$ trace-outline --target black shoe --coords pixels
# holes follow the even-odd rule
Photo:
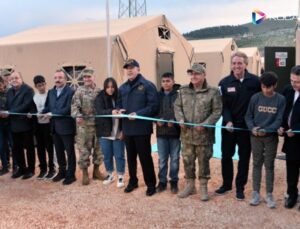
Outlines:
[[[138,184],[136,183],[137,184],[132,184],[130,182],[124,190],[125,193],[129,193],[133,191],[134,189],[138,188]]]
[[[232,188],[224,187],[226,186],[221,186],[219,189],[215,190],[215,193],[219,195],[223,195],[232,190]]]
[[[64,179],[65,179],[65,173],[61,172],[60,172],[51,180],[54,182],[58,182]]]
[[[13,174],[11,177],[11,178],[15,179],[20,177],[24,175],[25,173],[19,169],[14,173]]]
[[[170,181],[171,189],[171,193],[176,194],[178,193],[178,182],[174,182]]]
[[[156,192],[159,193],[165,191],[167,187],[167,184],[165,183],[159,182],[158,186],[156,188]]]
[[[236,192],[236,199],[240,201],[244,200],[245,198],[244,192],[240,190]]]
[[[63,180],[63,185],[69,185],[76,181],[76,178],[74,177],[66,177],[64,181]]]
[[[34,173],[30,172],[28,172],[24,174],[22,178],[22,179],[26,180],[24,179],[28,179],[34,176]]]
[[[45,175],[45,179],[49,179],[50,180],[54,178],[56,173],[55,170],[50,170],[46,176]]]
[[[45,178],[47,174],[47,172],[45,171],[40,171],[40,173],[37,177],[38,180],[41,180]]]
[[[292,208],[296,205],[297,201],[297,198],[292,198],[288,197],[285,201],[285,208],[291,209]]]
[[[8,173],[9,173],[9,172],[8,168],[2,168],[0,171],[0,176],[2,176]]]
[[[146,192],[146,196],[151,196],[155,194],[156,192],[156,191],[155,187],[148,187]]]

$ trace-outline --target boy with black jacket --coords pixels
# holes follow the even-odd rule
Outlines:
[[[156,189],[157,192],[161,192],[166,190],[167,184],[168,162],[170,157],[170,166],[169,173],[171,189],[171,192],[175,194],[178,192],[178,180],[179,164],[181,144],[180,139],[180,126],[171,122],[168,123],[164,122],[157,122],[156,134],[157,138],[157,142],[159,158],[159,172],[158,176],[159,180],[159,183]],[[160,102],[158,118],[166,120],[175,120],[174,107],[174,103],[177,97],[180,86],[181,85],[175,84],[174,77],[172,73],[167,72],[162,75],[161,84],[161,90],[159,93],[159,104]]]

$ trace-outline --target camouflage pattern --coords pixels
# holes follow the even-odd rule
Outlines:
[[[5,92],[0,92],[0,111],[7,111],[6,103],[7,99],[7,90],[3,91]],[[8,118],[0,118],[0,125],[7,124],[8,124]]]
[[[206,80],[201,89],[194,89],[192,84],[186,85],[181,87],[177,98],[174,106],[175,116],[177,121],[181,121],[199,124],[203,124],[214,125],[219,119],[221,115],[222,109],[222,102],[220,94],[217,88],[211,87],[207,85]],[[193,127],[187,125],[185,129],[181,129],[181,140],[183,144],[202,145],[210,145],[214,144],[215,140],[215,132],[214,128],[206,128],[200,132]]]
[[[90,164],[89,156],[93,153],[93,163],[96,165],[101,165],[103,161],[103,154],[101,150],[96,136],[95,119],[94,115],[96,114],[94,103],[96,97],[100,90],[94,86],[95,87],[90,87],[82,86],[77,89],[72,99],[71,114],[74,118],[83,116],[83,123],[79,125],[77,123],[77,132],[76,141],[78,150],[80,154],[80,158],[78,162],[80,168],[83,169],[87,168]],[[88,115],[90,117],[84,117]]]
[[[194,179],[196,178],[195,173],[196,169],[195,164],[196,157],[198,160],[198,179],[210,179],[210,170],[209,161],[212,156],[213,149],[213,145],[201,145],[187,144],[183,144],[182,147],[182,155],[184,167],[185,175],[185,179]]]
[[[95,126],[91,126],[77,125],[77,134],[76,139],[77,147],[79,151],[80,155],[78,162],[79,167],[82,169],[88,168],[90,164],[90,156],[92,153],[93,159],[93,164],[96,165],[101,165],[103,161],[103,154],[100,148],[99,142],[96,136],[96,131]]]
[[[101,90],[95,87],[97,86],[91,87],[82,86],[77,89],[72,99],[71,114],[74,118],[77,117],[82,116],[84,120],[84,125],[90,125],[94,126],[95,124],[95,118],[94,116],[96,112],[95,109],[94,102],[97,95],[100,91]],[[93,116],[91,117],[84,117],[86,116]]]

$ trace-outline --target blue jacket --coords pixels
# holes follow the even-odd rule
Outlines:
[[[74,91],[71,87],[65,86],[60,95],[57,98],[57,92],[55,86],[53,89],[49,90],[44,110],[43,109],[42,113],[46,113],[51,112],[52,114],[65,115],[62,117],[57,117],[53,116],[51,119],[51,131],[53,134],[66,135],[73,135],[76,133],[76,129],[75,120],[70,116],[71,114],[71,103],[74,92]]]
[[[35,106],[33,100],[34,93],[33,89],[29,86],[27,84],[23,83],[20,88],[16,91],[13,87],[8,90],[7,95],[7,108],[9,112],[20,113],[25,113],[25,114],[29,113],[34,112],[34,108]],[[29,131],[33,129],[33,121],[25,115],[10,115],[10,124],[12,132],[16,133],[25,132]]]
[[[146,80],[140,73],[135,80],[133,85],[130,85],[130,82],[128,81],[121,85],[119,89],[119,94],[117,103],[117,107],[121,109],[125,109],[127,114],[134,112],[138,115],[149,117],[154,117],[158,111],[159,105],[158,94],[155,86],[151,81]],[[122,122],[122,129],[125,136],[151,135],[153,131],[151,121],[139,120],[140,119],[130,120],[125,118]]]

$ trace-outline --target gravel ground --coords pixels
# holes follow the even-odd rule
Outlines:
[[[234,197],[234,191],[224,196],[214,196],[214,190],[221,184],[220,159],[211,159],[211,166],[212,178],[209,183],[209,192],[211,199],[207,202],[201,202],[198,193],[186,199],[180,199],[175,195],[171,194],[169,188],[166,192],[149,197],[145,197],[145,188],[140,167],[138,168],[140,181],[138,189],[129,194],[125,194],[122,189],[118,189],[115,182],[108,186],[104,186],[100,181],[92,181],[89,186],[81,186],[81,172],[77,170],[77,182],[69,186],[64,186],[60,183],[54,183],[50,181],[40,181],[35,178],[29,180],[11,179],[10,174],[0,177],[0,209],[1,215],[0,228],[110,228],[299,228],[300,222],[300,213],[297,207],[287,211],[283,206],[284,202],[285,182],[285,166],[284,161],[276,160],[275,196],[277,200],[277,209],[269,210],[264,202],[258,207],[248,206],[251,195],[251,177],[246,189],[246,201],[237,201]],[[179,187],[183,189],[184,184],[183,175],[183,168],[181,163]],[[157,154],[153,154],[157,172]],[[263,194],[266,188],[262,185]]]

